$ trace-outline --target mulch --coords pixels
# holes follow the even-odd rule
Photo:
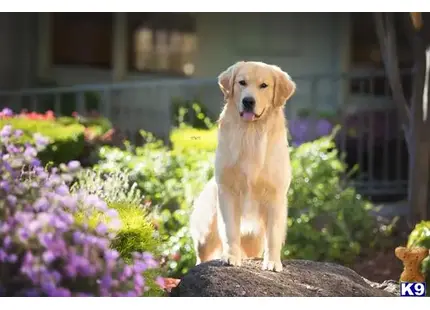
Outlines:
[[[358,259],[356,263],[350,267],[360,275],[371,281],[381,283],[386,280],[393,280],[398,281],[403,268],[402,262],[394,255],[394,249],[390,251],[384,250],[374,252],[376,253],[369,254],[362,258]]]

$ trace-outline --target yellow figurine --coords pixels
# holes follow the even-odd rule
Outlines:
[[[412,248],[402,247],[397,247],[395,250],[396,257],[400,259],[403,263],[404,269],[400,276],[400,282],[424,282],[425,278],[420,269],[421,263],[429,254],[429,250],[423,247],[416,247]]]

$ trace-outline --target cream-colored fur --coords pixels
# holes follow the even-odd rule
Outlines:
[[[219,75],[218,79],[220,88],[224,94],[226,104],[219,118],[218,141],[215,164],[215,177],[208,182],[195,202],[190,221],[190,228],[197,256],[197,263],[219,258],[231,265],[240,266],[242,258],[262,257],[264,251],[263,270],[282,271],[281,250],[286,237],[287,205],[287,193],[291,180],[291,172],[286,125],[283,109],[285,102],[294,94],[296,86],[287,73],[283,72],[279,67],[259,62],[238,62]],[[244,105],[242,101],[244,97],[251,97],[255,99],[254,115],[252,119],[244,117]]]

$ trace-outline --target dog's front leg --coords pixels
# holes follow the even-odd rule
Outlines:
[[[218,190],[219,212],[218,212],[220,219],[218,222],[220,235],[221,241],[222,239],[223,251],[222,260],[230,265],[237,266],[241,266],[241,254],[240,221],[240,208],[238,195],[236,195],[227,187],[219,185]]]
[[[265,243],[265,250],[263,263],[262,268],[263,270],[267,270],[279,272],[282,271],[281,253],[283,244],[284,244],[286,236],[286,230],[288,210],[287,207],[287,201],[286,197],[284,197],[279,199],[275,202],[269,206],[268,210],[267,219],[267,225]]]

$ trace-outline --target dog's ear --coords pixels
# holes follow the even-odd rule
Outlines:
[[[224,95],[225,100],[226,99],[231,95],[232,95],[235,78],[236,73],[238,68],[245,62],[243,60],[232,65],[223,72],[218,76],[218,84],[220,88]]]
[[[275,80],[274,95],[273,102],[274,106],[279,107],[283,106],[290,97],[295,93],[296,89],[296,85],[289,75],[278,67],[276,66],[272,66],[275,74]]]

